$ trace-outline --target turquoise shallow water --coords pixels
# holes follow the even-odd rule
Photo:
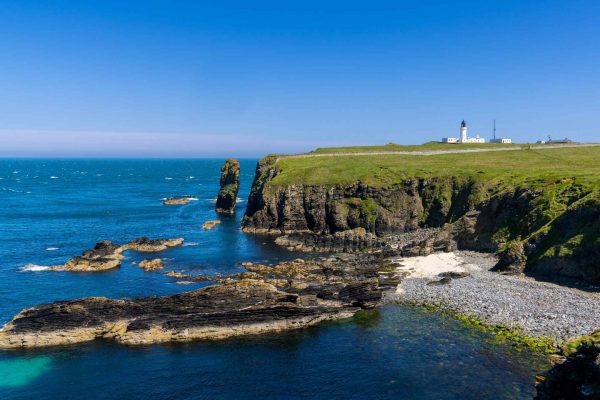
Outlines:
[[[107,398],[221,398],[226,399],[341,398],[464,399],[532,397],[534,373],[547,367],[543,358],[494,343],[485,334],[474,332],[456,321],[435,314],[397,306],[385,306],[376,320],[365,326],[351,320],[312,328],[304,331],[208,343],[130,348],[102,342],[72,347],[30,351],[0,352],[0,399]],[[107,239],[122,243],[143,235],[151,237],[185,237],[187,246],[164,252],[168,269],[206,273],[238,271],[240,262],[294,258],[295,254],[276,248],[267,238],[241,234],[239,224],[254,172],[255,160],[242,160],[240,211],[213,230],[202,231],[202,222],[216,218],[212,202],[218,189],[220,160],[2,160],[0,166],[0,323],[5,323],[20,310],[38,303],[89,296],[129,297],[176,293],[198,287],[179,286],[159,272],[147,273],[131,263],[142,258],[131,252],[119,270],[93,274],[21,270],[26,263],[44,266],[62,263],[100,240]],[[199,199],[184,206],[162,206],[161,198],[177,195],[191,195]]]

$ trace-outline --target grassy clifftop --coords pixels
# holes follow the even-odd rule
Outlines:
[[[451,223],[460,233],[456,237],[462,248],[495,250],[501,254],[500,268],[518,270],[524,268],[537,272],[583,278],[600,283],[600,160],[600,146],[589,147],[531,148],[499,151],[425,155],[389,154],[282,157],[272,156],[261,161],[244,220],[245,228],[263,231],[306,231],[320,233],[333,233],[359,227],[376,234],[404,232],[423,227],[441,227]]]
[[[353,146],[339,147],[317,148],[307,154],[326,154],[349,153],[378,152],[411,152],[428,151],[469,149],[512,148],[533,148],[543,146],[549,146],[549,144],[506,144],[486,143],[482,144],[478,143],[462,144],[460,143],[450,144],[433,141],[418,145],[403,145],[391,143],[385,145],[367,146]]]
[[[576,179],[578,183],[600,187],[600,146],[591,147],[546,149],[527,149],[507,151],[472,153],[441,154],[424,156],[402,155],[354,155],[329,157],[283,158],[279,159],[274,166],[279,172],[269,185],[287,185],[291,184],[324,185],[349,184],[359,181],[370,186],[386,186],[399,183],[408,178],[422,178],[446,176],[459,176],[472,177],[478,180],[499,180],[536,185],[563,179]]]

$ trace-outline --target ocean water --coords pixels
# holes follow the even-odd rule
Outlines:
[[[418,309],[388,305],[369,321],[346,320],[295,332],[181,345],[160,345],[130,348],[107,342],[37,350],[0,352],[0,399],[144,399],[148,398],[183,399],[310,399],[315,398],[434,399],[531,398],[535,374],[548,367],[543,356],[517,351],[507,344],[498,344],[488,334],[477,332],[452,319]],[[49,272],[43,267],[60,264],[105,238],[122,244],[142,235],[154,238],[185,237],[185,246],[163,252],[168,270],[209,274],[240,271],[240,261],[274,261],[294,258],[299,255],[276,247],[268,238],[243,234],[239,227],[257,160],[242,160],[239,211],[232,217],[219,216],[213,211],[222,160],[202,159],[194,160],[0,160],[0,324],[4,324],[22,309],[40,303],[90,296],[127,297],[171,294],[202,287],[177,285],[160,271],[147,273],[132,263],[145,257],[130,252],[119,270],[98,273]],[[184,206],[162,206],[162,197],[190,195],[197,199]],[[202,222],[219,218],[223,222],[211,231],[201,230]]]

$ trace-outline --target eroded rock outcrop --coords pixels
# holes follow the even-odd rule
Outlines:
[[[140,252],[159,252],[183,244],[184,238],[168,239],[151,239],[144,237],[140,237],[125,245],[119,245],[110,241],[102,241],[97,243],[93,249],[84,251],[81,256],[76,256],[72,258],[63,265],[55,266],[48,268],[53,271],[88,272],[95,272],[104,271],[120,267],[122,260],[124,259],[123,252],[127,250],[132,250]]]
[[[110,241],[101,241],[96,244],[94,249],[84,251],[81,256],[74,256],[62,266],[54,266],[49,269],[51,270],[57,271],[88,272],[105,271],[119,267],[124,257],[122,253],[123,251],[123,247]]]
[[[215,207],[217,212],[224,213],[233,213],[235,209],[239,187],[239,181],[240,165],[238,160],[234,159],[228,159],[221,168],[220,187]]]
[[[90,298],[39,305],[22,311],[0,330],[0,349],[26,348],[87,342],[98,338],[111,339],[124,344],[143,344],[204,339],[219,339],[233,336],[302,328],[327,320],[349,317],[360,309],[373,307],[380,302],[385,290],[394,288],[399,280],[375,258],[364,259],[349,257],[315,261],[296,260],[275,265],[245,264],[247,272],[217,279],[221,284],[173,296],[151,297],[129,300],[117,300],[105,298]],[[177,274],[177,278],[185,278],[185,274]]]
[[[158,252],[166,250],[166,249],[179,246],[183,244],[184,240],[183,238],[167,239],[150,239],[146,237],[140,237],[122,247],[125,250],[134,250],[140,252]]]
[[[440,229],[440,235],[415,244],[414,248],[422,255],[429,249],[446,248],[498,252],[501,260],[496,269],[513,272],[522,272],[553,278],[558,276],[585,279],[592,282],[600,281],[600,193],[591,186],[580,185],[575,179],[562,179],[540,182],[512,181],[510,176],[505,179],[491,179],[475,175],[404,178],[397,183],[380,186],[371,186],[359,182],[343,185],[306,185],[301,183],[283,184],[277,183],[280,171],[275,157],[268,157],[259,161],[241,228],[248,233],[267,233],[287,236],[277,240],[284,246],[296,249],[346,251],[354,249],[361,250],[368,246],[381,247],[381,240],[388,237],[433,228]],[[360,228],[364,229],[367,235],[360,238],[353,232]]]

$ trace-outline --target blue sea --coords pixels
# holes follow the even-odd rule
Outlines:
[[[381,307],[378,318],[366,323],[350,319],[300,331],[220,341],[130,348],[107,342],[37,350],[0,352],[0,399],[389,399],[509,399],[532,398],[535,374],[548,368],[544,357],[496,343],[489,334],[475,331],[450,318],[419,309],[392,305]],[[122,244],[142,235],[152,238],[185,237],[185,246],[162,252],[168,270],[208,274],[237,272],[242,261],[275,261],[299,256],[276,247],[269,238],[244,234],[239,229],[257,160],[242,160],[239,212],[231,217],[219,216],[213,211],[222,160],[208,159],[178,160],[23,160],[0,160],[0,326],[7,322],[22,309],[41,303],[91,296],[103,296],[120,298],[172,294],[201,287],[201,283],[182,287],[159,271],[146,273],[134,263],[144,258],[131,252],[118,270],[100,273],[49,272],[42,267],[60,264],[105,239]],[[184,206],[162,206],[163,197],[191,195],[195,200]],[[223,222],[213,230],[204,231],[201,227],[204,221],[220,218]]]

